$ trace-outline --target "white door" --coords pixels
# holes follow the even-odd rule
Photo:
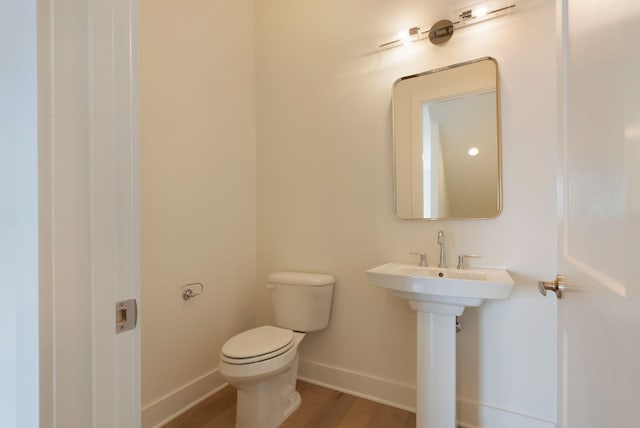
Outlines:
[[[640,265],[640,1],[613,0],[605,2],[559,0],[562,6],[563,118],[560,135],[562,159],[560,187],[562,224],[559,236],[558,271],[567,277],[568,288],[559,302],[559,426],[566,428],[630,428],[640,426],[638,414],[640,403],[640,281],[634,266]]]

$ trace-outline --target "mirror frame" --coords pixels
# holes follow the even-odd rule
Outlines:
[[[391,114],[392,118],[393,164],[394,213],[397,218],[404,220],[426,220],[430,221],[437,220],[488,220],[498,218],[502,212],[504,204],[503,200],[502,149],[502,140],[501,136],[502,132],[501,121],[501,94],[499,82],[499,69],[497,60],[492,57],[483,57],[472,60],[401,77],[396,80],[392,87],[392,103]],[[396,156],[397,148],[396,134],[395,105],[396,101],[394,95],[397,84],[405,80],[433,74],[481,62],[483,61],[492,61],[495,67],[496,119],[497,169],[498,188],[497,191],[497,208],[495,216],[481,217],[402,217],[398,212],[398,194],[397,185],[398,169]],[[439,97],[433,100],[442,99]]]

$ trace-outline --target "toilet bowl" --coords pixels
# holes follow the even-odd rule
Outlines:
[[[262,326],[239,334],[226,343],[222,350],[219,369],[222,376],[237,389],[237,397],[236,428],[274,428],[278,426],[299,407],[301,402],[299,393],[295,389],[298,365],[298,346],[306,334],[271,326]],[[255,339],[261,338],[262,342],[255,343],[247,352],[239,353],[240,347],[228,346],[238,344],[236,339]],[[269,338],[281,339],[289,335],[289,339],[284,345],[281,340],[269,341]]]
[[[295,390],[298,370],[298,347],[304,338],[305,333],[324,329],[328,324],[334,280],[330,275],[290,272],[280,272],[269,275],[267,287],[273,289],[272,296],[276,326],[263,326],[239,333],[224,344],[220,353],[219,370],[223,378],[237,389],[236,418],[236,428],[276,428],[299,407],[301,401],[299,393]]]

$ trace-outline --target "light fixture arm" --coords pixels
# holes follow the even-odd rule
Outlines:
[[[420,27],[412,27],[408,31],[392,40],[379,45],[379,49],[387,49],[392,48],[420,40],[427,39],[432,43],[438,45],[446,43],[452,37],[454,32],[459,28],[485,21],[508,13],[512,11],[516,6],[515,2],[489,11],[483,10],[482,14],[478,14],[473,8],[465,8],[457,17],[458,20],[454,22],[446,19],[438,21],[428,30],[422,31]]]

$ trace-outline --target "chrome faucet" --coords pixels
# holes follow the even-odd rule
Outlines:
[[[441,229],[438,233],[437,242],[440,246],[440,260],[438,266],[440,268],[445,268],[447,267],[446,260],[445,237],[444,233]]]

